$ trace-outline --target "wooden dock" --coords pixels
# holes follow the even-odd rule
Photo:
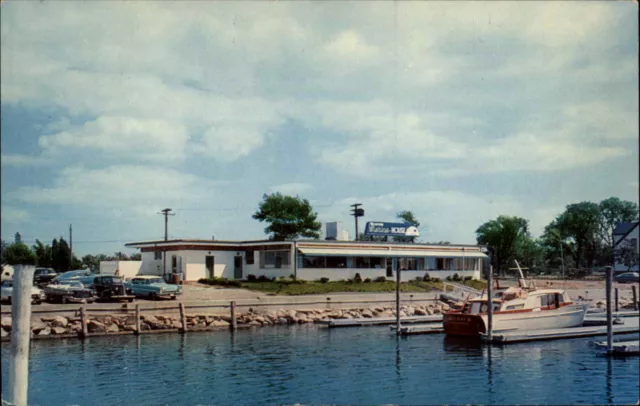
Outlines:
[[[405,326],[407,327],[401,326],[400,331],[400,335],[406,336],[407,335],[433,334],[444,333],[444,329],[442,324],[433,324],[431,325],[425,325]],[[393,325],[390,329],[394,330],[397,328]]]
[[[318,324],[325,325],[331,328],[342,327],[375,326],[378,325],[391,325],[396,323],[396,317],[387,317],[385,318],[364,318],[344,319],[322,320],[317,321]],[[401,317],[401,324],[432,323],[442,322],[442,315],[433,315],[429,316],[417,316]]]
[[[629,341],[613,342],[612,351],[608,354],[613,355],[635,355],[640,354],[640,340],[633,341]],[[595,343],[597,348],[607,350],[607,341]]]
[[[543,330],[513,330],[515,331],[494,332],[493,336],[492,343],[504,344],[517,343],[531,341],[553,340],[596,336],[607,335],[607,326],[594,326],[592,327],[577,327]],[[629,318],[622,324],[613,326],[613,334],[624,334],[640,332],[640,324],[636,318]],[[489,341],[487,334],[481,334],[482,341]]]

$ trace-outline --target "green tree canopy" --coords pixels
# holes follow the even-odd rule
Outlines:
[[[36,244],[32,248],[37,258],[37,265],[43,267],[52,267],[52,250],[50,245],[44,245],[40,240],[36,239]]]
[[[34,252],[25,244],[21,242],[15,242],[5,247],[3,254],[3,262],[10,265],[36,265],[37,261],[37,258]]]
[[[553,227],[558,230],[560,234],[575,242],[575,250],[572,252],[576,266],[580,267],[587,266],[591,266],[599,247],[599,242],[598,233],[600,226],[600,209],[597,203],[590,202],[581,202],[579,203],[567,205],[565,211],[554,220]]]
[[[286,196],[279,193],[274,193],[269,195],[265,195],[259,205],[259,209],[253,214],[253,218],[269,224],[264,230],[266,234],[270,234],[269,239],[281,241],[291,239],[295,239],[301,236],[305,237],[316,238],[320,238],[321,223],[317,221],[317,213],[314,212],[308,200],[298,197]]]
[[[628,240],[618,246],[615,250],[615,259],[622,264],[627,267],[627,271],[631,270],[631,268],[638,265],[640,260],[635,241]]]
[[[528,221],[524,218],[500,215],[497,219],[488,221],[480,226],[476,231],[478,244],[487,245],[492,251],[491,260],[495,270],[503,274],[505,274],[513,260],[518,258],[518,249],[523,246],[523,240],[530,237],[528,230]]]
[[[600,218],[598,234],[602,242],[606,257],[612,262],[613,250],[613,230],[619,223],[638,221],[639,209],[636,203],[628,201],[624,201],[616,197],[611,197],[604,200],[599,203]]]

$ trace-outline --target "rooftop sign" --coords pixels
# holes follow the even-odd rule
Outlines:
[[[367,221],[364,235],[373,236],[387,236],[410,237],[419,237],[420,233],[416,227],[406,223],[369,222]]]

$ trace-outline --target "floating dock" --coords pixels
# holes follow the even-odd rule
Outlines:
[[[628,341],[614,342],[611,350],[610,355],[633,355],[640,354],[640,340],[633,341]],[[607,350],[607,342],[597,342],[595,347],[602,349]]]
[[[373,326],[378,325],[392,325],[396,323],[396,317],[387,317],[385,318],[365,318],[343,319],[321,320],[317,321],[316,323],[327,326],[331,328],[340,327]],[[417,316],[401,317],[401,324],[432,323],[442,322],[442,315],[432,315],[428,316]]]
[[[400,335],[406,336],[407,335],[431,334],[444,333],[444,329],[442,324],[433,324],[431,325],[425,325],[407,326],[405,327],[401,326],[400,331]],[[395,330],[396,328],[395,326],[391,326],[391,330]]]
[[[595,326],[593,327],[576,327],[556,329],[540,330],[526,330],[498,331],[494,332],[491,342],[500,344],[521,343],[519,342],[550,340],[575,338],[607,335],[607,326]],[[613,325],[613,334],[624,334],[640,332],[640,324],[637,319],[629,318],[622,324]],[[489,342],[488,336],[482,333],[481,337],[483,341]]]

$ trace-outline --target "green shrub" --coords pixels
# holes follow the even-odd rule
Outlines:
[[[362,283],[363,280],[362,279],[360,274],[358,273],[356,273],[353,279],[353,282],[356,283]]]
[[[452,281],[452,277],[451,276],[447,276],[446,279],[446,281]]]
[[[256,280],[257,279],[255,275],[251,274],[250,274],[248,275],[247,276],[247,281],[251,282],[255,282]]]
[[[452,280],[455,281],[460,281],[461,279],[459,275],[460,274],[454,273]]]
[[[382,276],[377,277],[374,281],[377,282],[385,282],[387,281],[386,277]]]
[[[365,278],[363,282],[366,283],[370,283],[372,282],[371,278]]]
[[[275,278],[272,279],[268,277],[265,275],[260,275],[257,279],[258,282],[267,282],[275,280]]]
[[[431,282],[440,282],[441,280],[440,278],[436,277],[432,278],[431,277]]]
[[[419,277],[415,277],[415,281],[417,282],[421,282],[423,279],[424,278],[417,276]]]
[[[422,279],[423,281],[427,282],[431,281],[431,279],[428,273],[425,273],[425,274]]]
[[[465,276],[463,280],[464,280],[464,282],[472,280],[472,276]]]
[[[323,277],[319,279],[320,283],[327,283],[329,282],[329,278],[325,277]]]

